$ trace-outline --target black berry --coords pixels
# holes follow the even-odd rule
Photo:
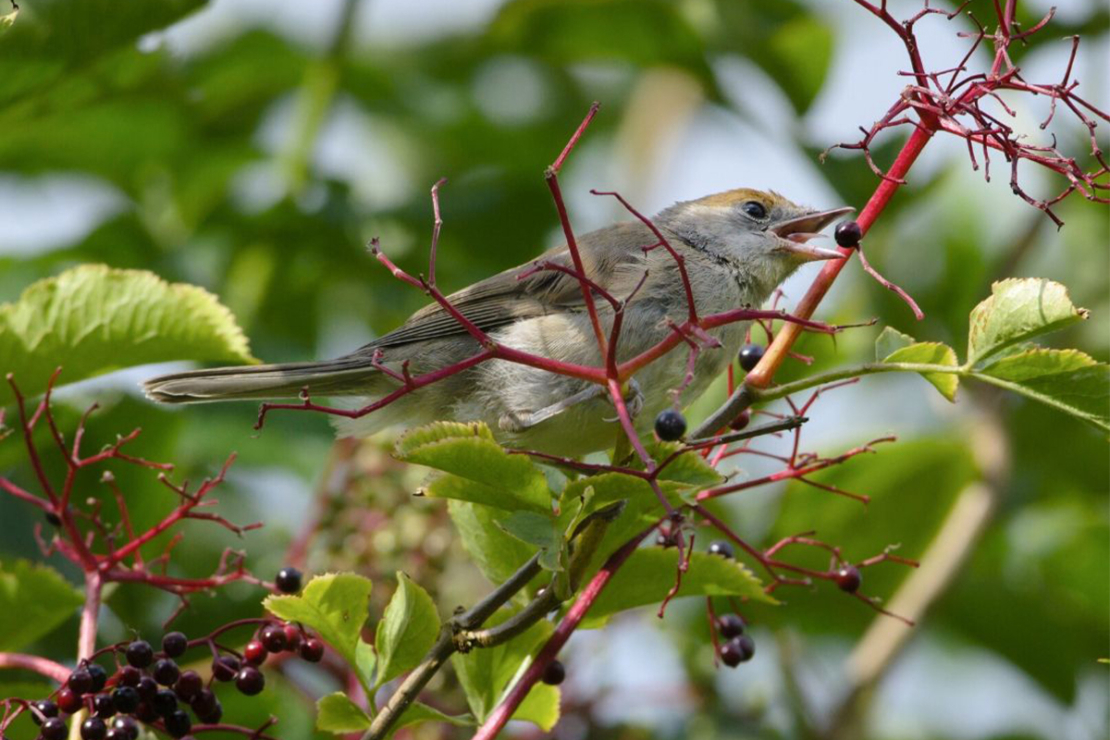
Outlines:
[[[301,589],[302,579],[302,573],[295,568],[287,566],[279,570],[275,578],[275,584],[278,590],[283,593],[290,594],[296,593]]]
[[[45,518],[48,523],[55,527],[61,526],[62,522],[60,517],[54,512],[49,511],[45,513]]]
[[[116,711],[122,714],[130,714],[136,710],[141,700],[140,696],[137,690],[130,686],[119,686],[112,693],[112,701]]]
[[[304,641],[300,647],[299,652],[301,658],[309,662],[318,662],[322,659],[324,652],[324,645],[322,641],[316,638],[309,638]]]
[[[835,575],[835,581],[838,587],[843,591],[850,593],[855,593],[859,588],[862,582],[862,575],[857,567],[850,565],[845,565],[838,570]]]
[[[60,689],[56,695],[55,700],[58,706],[61,711],[70,714],[74,713],[82,708],[82,702],[80,696],[67,686]]]
[[[158,660],[152,670],[152,675],[156,682],[163,686],[171,686],[177,681],[180,676],[180,670],[176,663],[171,659],[166,658]]]
[[[67,684],[74,693],[80,695],[86,694],[92,691],[93,683],[93,678],[87,669],[83,668],[79,668],[70,674]]]
[[[233,656],[219,656],[213,660],[212,667],[212,673],[214,678],[218,681],[225,682],[233,680],[240,668],[240,661]]]
[[[143,675],[136,687],[138,693],[141,699],[148,702],[153,699],[158,690],[158,684],[152,677]]]
[[[717,555],[729,559],[735,559],[735,551],[731,543],[725,540],[716,540],[711,542],[708,548],[709,555]]]
[[[749,425],[751,418],[750,410],[745,409],[729,424],[730,428],[735,431],[741,431]]]
[[[662,441],[674,441],[679,439],[685,434],[687,426],[685,418],[679,411],[672,409],[667,409],[659,413],[655,420],[655,433]]]
[[[57,717],[51,717],[44,720],[41,730],[41,737],[45,740],[65,740],[68,735],[68,728],[64,720]]]
[[[755,645],[754,641],[750,635],[745,634],[739,637],[734,638],[740,647],[743,663],[754,657],[755,651]]]
[[[719,651],[720,658],[725,665],[731,667],[736,667],[741,663],[750,660],[754,655],[755,648],[753,640],[747,635],[742,635],[731,639],[720,646]]]
[[[153,661],[154,652],[150,644],[143,640],[137,640],[130,643],[127,647],[125,653],[127,662],[131,665],[138,668],[144,668],[150,665]]]
[[[112,730],[121,732],[130,740],[137,740],[140,728],[137,722],[130,717],[116,717],[112,723]]]
[[[177,658],[185,652],[188,646],[188,639],[183,633],[176,631],[168,633],[163,637],[162,644],[163,651],[168,658]]]
[[[858,222],[851,220],[842,222],[838,224],[834,232],[834,236],[838,245],[845,248],[852,248],[857,246],[862,238],[862,230]]]
[[[259,639],[269,653],[279,653],[285,650],[287,646],[287,642],[284,630],[280,625],[272,624],[264,627],[259,634]]]
[[[174,738],[181,738],[188,734],[191,728],[191,722],[188,715],[185,711],[179,709],[174,711],[165,717],[164,724],[167,732]]]
[[[108,675],[104,668],[98,664],[90,663],[85,667],[92,679],[92,686],[90,690],[93,693],[100,692],[106,686]]]
[[[188,670],[181,673],[180,677],[173,687],[176,695],[183,701],[191,701],[204,687],[203,680],[197,672],[192,670]]]
[[[219,701],[212,689],[204,688],[191,700],[191,705],[198,718],[204,722],[213,723],[217,722],[222,714],[222,708]]]
[[[93,710],[96,715],[101,718],[108,718],[115,714],[116,711],[112,697],[106,693],[101,693],[93,697]]]
[[[107,733],[107,727],[104,721],[98,717],[90,717],[83,722],[80,728],[80,734],[83,740],[104,740]]]
[[[142,676],[142,672],[133,666],[127,665],[120,668],[118,672],[117,684],[121,686],[137,686]]]
[[[559,685],[564,681],[566,674],[565,667],[559,660],[553,660],[545,666],[542,676],[542,680],[545,684],[554,685]]]
[[[44,718],[48,718],[57,717],[59,713],[59,709],[56,703],[48,699],[44,699],[32,703],[32,707],[38,711],[32,712],[32,718],[36,724],[42,724]]]
[[[738,360],[741,367],[746,372],[751,372],[762,358],[766,349],[762,345],[749,344],[743,346],[740,350],[738,356]]]
[[[239,691],[244,694],[250,696],[256,695],[262,691],[265,684],[265,680],[263,675],[258,669],[253,666],[248,665],[243,667],[236,676],[236,685]]]
[[[165,717],[177,709],[178,704],[176,696],[170,689],[159,689],[149,704],[158,715]]]
[[[717,625],[718,631],[722,637],[728,639],[737,637],[743,634],[746,627],[744,620],[737,614],[730,613],[720,616],[717,620]]]
[[[264,662],[267,655],[267,651],[264,645],[258,640],[250,640],[244,648],[244,658],[246,663],[255,665],[259,665]]]
[[[150,703],[143,701],[133,714],[139,720],[146,723],[150,723],[159,720],[159,715],[155,710]]]
[[[113,727],[108,729],[105,740],[132,740],[125,730],[119,729]]]

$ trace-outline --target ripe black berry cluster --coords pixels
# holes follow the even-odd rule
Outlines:
[[[240,692],[249,696],[257,695],[265,687],[265,678],[259,667],[271,653],[291,652],[310,662],[320,662],[324,653],[324,643],[294,623],[265,622],[247,644],[242,655],[220,652],[211,638],[190,642],[182,632],[170,632],[163,637],[159,653],[149,642],[139,639],[107,649],[115,654],[119,667],[111,677],[100,664],[89,661],[79,666],[53,698],[34,702],[28,707],[33,719],[40,727],[40,740],[66,740],[69,731],[64,716],[86,708],[89,716],[81,724],[80,733],[82,740],[138,740],[141,723],[152,725],[174,738],[189,738],[194,719],[207,724],[219,723],[223,714],[222,705],[213,688],[215,682],[233,682]],[[190,647],[209,646],[216,654],[211,664],[211,677],[206,680],[195,670],[182,670],[177,661]]]
[[[746,634],[747,625],[741,616],[737,614],[725,614],[715,619],[715,626],[718,634],[723,641],[718,647],[718,654],[722,662],[729,667],[735,667],[744,662],[751,660],[755,653],[755,644],[750,635]],[[715,555],[728,559],[735,559],[735,551],[733,545],[725,540],[717,540],[710,543],[708,550],[709,554]]]

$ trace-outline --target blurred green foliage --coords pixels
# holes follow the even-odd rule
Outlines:
[[[14,301],[29,284],[85,262],[140,269],[209,289],[234,311],[257,356],[275,362],[344,350],[397,324],[425,300],[368,259],[362,244],[376,234],[403,268],[424,270],[432,216],[426,188],[447,174],[438,273],[450,290],[532,257],[548,244],[558,224],[541,176],[594,98],[605,104],[568,171],[590,186],[608,185],[602,164],[629,146],[645,162],[665,158],[670,130],[632,141],[645,116],[682,127],[663,105],[644,111],[634,105],[659,70],[678,71],[693,91],[696,110],[746,127],[763,125],[730,94],[726,64],[740,60],[766,77],[799,118],[820,104],[843,46],[838,18],[887,34],[879,23],[851,3],[585,0],[512,0],[465,30],[380,43],[340,34],[318,46],[276,32],[274,24],[246,23],[179,48],[161,31],[209,5],[199,0],[117,3],[104,0],[22,0],[19,14],[0,33],[0,168],[13,182],[31,187],[54,174],[79,175],[110,188],[124,205],[69,242],[22,250],[0,242],[0,301]],[[1006,431],[1007,473],[996,511],[966,565],[917,630],[911,651],[954,645],[972,661],[988,654],[1025,687],[1023,696],[1048,697],[1077,739],[1097,738],[1105,728],[1107,635],[1110,631],[1106,445],[1103,435],[1050,409],[1012,395],[971,392],[950,409],[919,379],[870,378],[815,405],[813,416],[826,415],[821,450],[833,452],[865,442],[877,425],[902,439],[818,479],[872,497],[870,507],[805,486],[747,492],[737,505],[713,508],[756,542],[815,528],[854,561],[899,542],[906,557],[920,557],[963,487],[980,476],[971,434],[980,414],[992,414]],[[250,404],[166,411],[141,400],[129,384],[71,389],[59,411],[61,428],[71,430],[88,402],[99,401],[85,444],[92,450],[141,425],[133,453],[175,463],[174,480],[212,475],[232,450],[240,455],[220,495],[221,511],[237,521],[266,520],[266,529],[237,538],[190,524],[172,569],[180,576],[207,576],[226,546],[246,547],[252,570],[275,573],[302,520],[319,514],[320,533],[309,555],[310,570],[354,569],[375,580],[370,613],[382,615],[396,569],[431,591],[443,615],[489,588],[463,553],[440,500],[411,498],[424,474],[391,460],[375,442],[346,452],[338,493],[311,510],[309,502],[337,455],[326,419],[300,414],[274,415],[257,435]],[[984,185],[959,149],[932,148],[866,240],[870,261],[913,294],[928,316],[917,325],[899,300],[869,281],[847,278],[821,310],[829,321],[857,322],[871,317],[917,338],[963,347],[969,311],[997,278],[1032,275],[1060,281],[1093,317],[1051,341],[1107,360],[1109,227],[1104,209],[1073,197],[1058,207],[1068,225],[1058,234],[1041,214]],[[675,679],[696,708],[658,727],[605,715],[584,691],[565,691],[564,708],[589,737],[810,737],[826,718],[816,709],[800,710],[767,674],[814,673],[833,686],[826,669],[854,645],[876,614],[828,586],[782,592],[786,607],[744,606],[745,616],[760,627],[760,668],[733,682],[713,673],[704,610],[671,609],[664,626],[682,671]],[[311,697],[277,676],[256,699],[228,696],[226,714],[245,726],[279,713],[283,738],[311,738]],[[158,634],[174,600],[139,587],[119,586],[108,598],[102,641]],[[780,381],[872,358],[876,330],[862,329],[836,339],[808,335],[796,347],[815,363],[787,365]],[[190,635],[259,611],[258,590],[236,585],[215,599],[196,598],[177,624]],[[966,737],[930,714],[928,701],[897,730],[880,686],[859,737]],[[148,471],[111,464],[138,527],[158,520],[174,502]],[[0,496],[0,562],[39,558],[32,532],[41,519],[25,504]],[[859,155],[835,152],[817,174],[843,201],[860,206],[878,182]],[[1029,40],[1026,57],[1045,52],[1071,33],[1105,45],[1109,11],[1095,2]],[[832,143],[799,127],[774,132],[775,147],[808,160]],[[60,661],[73,658],[75,615],[29,648]],[[0,444],[0,473],[33,488],[22,445],[12,436]],[[886,563],[865,571],[865,591],[889,599],[908,573]],[[437,686],[437,710],[464,712],[464,693],[453,680]],[[1055,728],[984,729],[984,734],[1056,738]],[[886,108],[860,110],[838,130],[870,125]],[[1066,130],[1059,143],[1069,151],[1084,152],[1084,131]],[[874,60],[874,74],[895,78],[902,57]],[[0,691],[25,692],[24,674],[4,672]],[[899,142],[894,133],[873,152],[888,163]],[[344,109],[358,134],[340,136],[334,124]],[[992,17],[992,3],[975,0],[969,6],[981,20]],[[102,497],[103,485],[81,480],[81,496]],[[48,560],[77,583],[77,574],[55,555]],[[503,102],[531,97],[536,101],[523,112]],[[573,656],[569,686],[588,656]],[[1022,6],[1018,15],[1029,28],[1037,15]],[[47,473],[59,476],[63,466],[51,455]],[[308,693],[339,690],[325,679]]]

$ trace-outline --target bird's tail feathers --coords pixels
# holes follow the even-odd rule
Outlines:
[[[193,403],[232,400],[257,400],[297,398],[306,388],[311,395],[328,396],[371,395],[375,377],[381,374],[366,361],[354,361],[348,358],[328,361],[230,367],[196,370],[157,377],[144,382],[144,391],[150,399],[164,403]]]

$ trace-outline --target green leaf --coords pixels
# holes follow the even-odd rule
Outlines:
[[[1046,279],[1024,278],[1003,280],[992,285],[992,296],[983,301],[971,312],[968,351],[968,366],[974,366],[1011,345],[1060,329],[1086,318],[1088,312],[1073,305],[1064,286]]]
[[[377,628],[375,642],[379,660],[379,668],[376,684],[379,686],[416,666],[435,642],[440,628],[440,623],[434,602],[424,589],[413,582],[403,572],[397,571],[398,585]]]
[[[1010,390],[1078,417],[1106,431],[1110,431],[1110,367],[1077,350],[1058,350],[1037,348],[1007,356],[972,373],[972,377]]]
[[[661,603],[674,584],[678,565],[678,549],[650,547],[637,549],[621,567],[594,604],[582,624],[589,628],[602,626],[609,617],[618,612],[640,606]],[[677,596],[706,595],[715,596],[734,595],[768,603],[775,603],[774,599],[766,594],[759,579],[742,564],[736,561],[705,553],[693,553],[690,557],[689,569],[683,576]]]
[[[686,453],[674,459],[659,472],[658,479],[662,482],[673,482],[699,489],[719,485],[725,478],[698,453]],[[679,442],[656,442],[647,446],[647,451],[657,463],[662,463],[684,446]]]
[[[532,688],[513,714],[511,719],[531,722],[537,725],[545,732],[550,732],[559,720],[561,692],[558,687],[537,682]]]
[[[472,716],[468,714],[458,715],[448,715],[420,702],[415,702],[404,711],[400,718],[386,734],[386,738],[390,737],[401,728],[429,721],[446,723],[457,726],[471,726],[475,724]]]
[[[12,374],[26,396],[41,393],[54,370],[61,365],[63,382],[72,382],[115,369],[152,362],[186,359],[243,362],[256,362],[249,352],[248,342],[229,311],[204,289],[186,284],[170,284],[148,271],[113,269],[103,265],[84,265],[32,284],[15,303],[0,305],[0,368]],[[6,383],[0,390],[0,404],[13,400]]]
[[[458,501],[449,501],[448,512],[459,533],[464,547],[481,571],[492,584],[499,584],[510,576],[534,554],[534,549],[504,531],[497,523],[505,514],[501,510],[481,505]]]
[[[397,443],[395,453],[399,459],[432,467],[483,485],[487,488],[463,486],[446,482],[429,490],[430,495],[474,501],[511,510],[523,508],[547,513],[551,510],[551,495],[542,471],[525,456],[511,454],[494,441],[492,434],[483,423],[438,422],[409,431]]]
[[[517,539],[540,548],[540,565],[548,571],[565,571],[567,555],[564,539],[554,516],[539,514],[534,512],[520,511],[496,522],[501,529]]]
[[[17,651],[47,634],[71,617],[84,600],[81,592],[66,581],[61,574],[49,566],[33,564],[23,559],[0,564],[0,651]]]
[[[958,361],[955,351],[950,347],[942,343],[930,342],[920,342],[895,350],[882,360],[886,363],[904,363],[941,365],[958,368]],[[947,400],[954,403],[960,377],[955,373],[930,372],[921,374],[922,377],[935,387]]]
[[[368,617],[368,601],[372,587],[371,580],[353,573],[316,575],[305,587],[300,595],[271,595],[264,600],[263,606],[274,615],[286,620],[299,622],[314,630],[326,641],[353,667],[359,668],[360,632]],[[370,676],[358,673],[365,687],[370,685]]]
[[[467,697],[468,704],[480,723],[485,720],[542,643],[546,641],[555,628],[550,622],[542,621],[531,626],[523,633],[503,644],[488,648],[476,649],[466,653],[457,653],[452,656],[452,664]],[[543,700],[536,700],[540,706],[535,706],[523,717],[519,708],[514,718],[544,723],[551,717],[550,696]],[[503,622],[513,614],[513,610],[501,609],[486,622],[486,628],[493,627]],[[558,710],[558,694],[553,703],[556,719]]]
[[[875,342],[875,357],[876,361],[881,362],[885,361],[888,357],[896,351],[914,344],[916,340],[912,336],[898,331],[889,326],[884,328]]]
[[[362,732],[368,729],[371,723],[371,718],[346,695],[340,692],[336,692],[324,696],[317,701],[317,714],[316,727],[320,730],[340,734]]]

